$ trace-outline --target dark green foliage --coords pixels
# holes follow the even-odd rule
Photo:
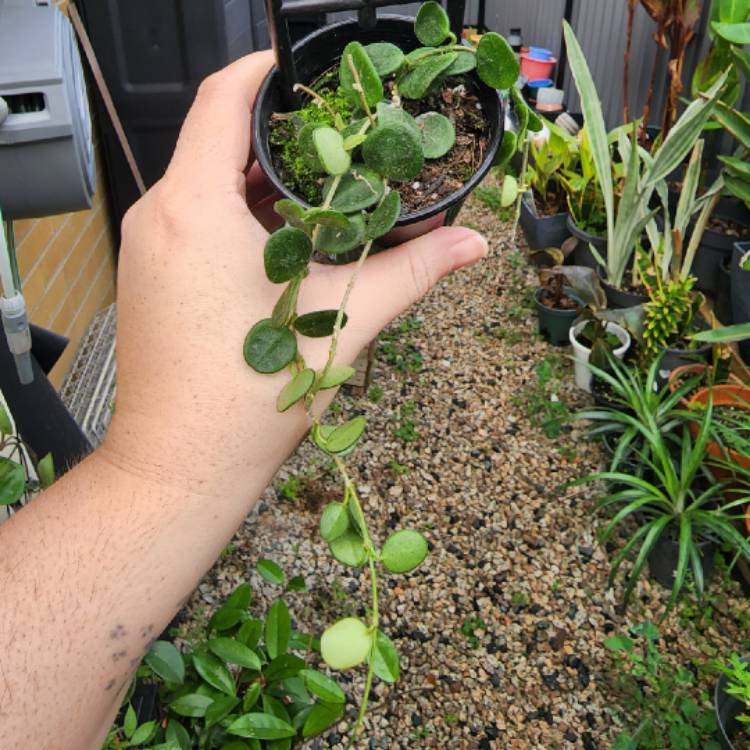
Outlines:
[[[296,318],[294,322],[295,329],[304,336],[316,338],[317,337],[324,337],[332,335],[338,310],[323,310],[302,315]],[[348,318],[344,312],[342,319],[342,329],[346,325]]]
[[[246,336],[243,351],[246,362],[259,373],[272,373],[277,372],[289,364],[294,358],[297,351],[296,340],[293,334],[286,328],[274,328],[270,319],[264,319],[255,324]]]
[[[422,145],[424,156],[429,159],[438,158],[448,153],[455,143],[455,128],[449,119],[440,113],[428,112],[417,117],[416,121],[421,133]]]
[[[367,44],[364,48],[367,54],[370,58],[377,72],[381,77],[385,77],[398,71],[404,63],[405,57],[404,53],[396,46],[387,42]]]
[[[494,31],[482,35],[476,51],[477,61],[477,73],[482,81],[489,86],[498,89],[509,89],[514,86],[520,72],[520,66],[512,49],[506,40]]]
[[[435,47],[443,43],[450,35],[450,24],[448,16],[442,6],[433,0],[429,0],[420,6],[415,19],[415,34],[422,44]]]
[[[321,226],[315,240],[315,249],[329,254],[336,255],[348,252],[361,245],[365,238],[365,223],[361,214],[355,214],[348,217],[346,228],[342,229],[334,225]]]
[[[381,199],[384,191],[383,180],[371,169],[363,165],[355,164],[352,168],[342,179],[331,204],[333,209],[349,214],[371,207]],[[328,178],[324,186],[324,191],[328,192],[332,183],[332,178]]]
[[[269,280],[275,283],[281,283],[286,282],[305,271],[312,254],[312,244],[310,239],[304,231],[291,227],[284,227],[271,234],[266,242],[264,250],[264,262],[266,274]]]
[[[421,99],[428,93],[431,87],[441,75],[445,73],[457,59],[457,53],[451,52],[426,57],[415,64],[413,68],[403,76],[399,82],[399,91],[406,99]]]
[[[392,229],[396,222],[400,213],[401,206],[400,195],[397,190],[391,190],[373,212],[370,216],[367,224],[366,233],[367,239],[376,239],[384,235]]]
[[[378,72],[363,46],[358,42],[351,42],[345,48],[342,54],[339,70],[339,78],[342,91],[352,105],[357,106],[360,102],[360,92],[355,89],[356,81],[353,66],[359,79],[363,94],[369,106],[374,107],[383,97],[383,86]]]
[[[420,173],[424,162],[424,155],[419,137],[408,126],[395,122],[389,122],[379,126],[370,133],[362,148],[363,157],[367,165],[376,172],[390,179],[397,180],[405,180],[412,179]]]

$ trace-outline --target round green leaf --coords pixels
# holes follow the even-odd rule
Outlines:
[[[9,505],[18,502],[23,496],[26,484],[26,476],[23,467],[19,464],[5,457],[0,457],[0,505]]]
[[[207,644],[210,650],[218,657],[227,663],[235,664],[242,667],[257,671],[261,671],[262,667],[261,661],[256,653],[246,646],[233,638],[216,638],[208,641]]]
[[[506,208],[512,206],[517,199],[519,192],[518,180],[513,176],[509,174],[506,174],[503,179],[500,202],[501,207]]]
[[[370,133],[362,148],[363,160],[377,173],[394,180],[406,180],[413,179],[421,172],[424,162],[422,147],[419,137],[409,128],[402,124],[394,122],[379,125]]]
[[[277,398],[276,407],[279,412],[284,412],[306,395],[312,386],[315,379],[315,371],[311,369],[306,369],[294,376],[284,387]]]
[[[293,227],[284,227],[270,234],[266,242],[264,250],[264,262],[266,274],[269,280],[275,283],[283,283],[305,271],[312,255],[312,244],[310,239],[304,231]]]
[[[386,102],[382,102],[377,105],[376,112],[379,124],[383,124],[395,122],[405,125],[410,128],[413,132],[421,137],[421,131],[414,117],[401,107]]]
[[[286,221],[291,226],[300,229],[306,229],[303,220],[303,216],[305,212],[302,206],[290,199],[282,199],[274,203],[274,211]]]
[[[296,318],[294,325],[297,331],[304,336],[315,338],[326,337],[332,335],[338,310],[323,310],[305,314]],[[342,328],[345,327],[348,317],[344,314],[342,320]]]
[[[343,714],[344,708],[343,704],[322,702],[316,704],[306,718],[302,731],[303,737],[307,738],[320,733],[327,729],[337,722]]]
[[[413,50],[406,54],[406,61],[411,64],[415,64],[423,59],[427,59],[424,57],[425,53],[426,53],[435,51],[435,47],[428,46],[420,47]]]
[[[351,158],[349,153],[344,147],[342,135],[332,127],[322,127],[315,130],[312,135],[312,140],[321,163],[328,174],[336,176],[346,173],[351,165]]]
[[[166,641],[155,641],[152,645],[145,657],[145,661],[152,671],[160,677],[166,682],[173,683],[182,684],[185,674],[185,669],[182,655],[174,644]]]
[[[518,78],[520,71],[519,63],[513,50],[505,39],[494,31],[482,35],[476,51],[477,73],[480,79],[487,85],[493,88],[504,90],[512,87]]]
[[[435,112],[427,112],[417,117],[416,121],[420,129],[424,156],[430,159],[438,158],[448,153],[455,143],[455,129],[451,121],[442,114]]]
[[[360,104],[362,94],[370,107],[374,107],[378,101],[382,100],[384,95],[382,82],[374,65],[364,48],[358,41],[348,43],[342,54],[339,69],[339,82],[346,98],[354,105]],[[357,85],[352,69],[353,65],[358,75],[362,90],[361,94],[355,87]]]
[[[283,599],[279,598],[273,604],[270,608],[266,616],[264,635],[264,640],[269,656],[273,659],[286,654],[291,630],[291,621],[289,611]]]
[[[48,452],[38,463],[36,468],[41,487],[45,489],[53,484],[55,480],[54,459],[52,453]]]
[[[344,703],[346,699],[344,692],[336,682],[326,675],[316,670],[310,669],[305,669],[301,673],[307,688],[312,694],[329,703]]]
[[[373,654],[373,665],[374,671],[377,677],[382,680],[389,683],[393,683],[397,681],[400,675],[400,661],[398,653],[391,639],[382,631],[378,630],[375,637],[375,646]]]
[[[400,194],[395,190],[391,190],[368,218],[366,233],[367,239],[374,240],[386,234],[392,229],[399,217],[401,210],[401,205]]]
[[[500,146],[494,158],[493,165],[498,166],[502,166],[507,164],[517,151],[518,143],[516,134],[510,130],[506,130],[503,135],[503,138]]]
[[[274,716],[264,713],[248,713],[238,718],[227,728],[227,732],[234,735],[262,740],[270,740],[281,739],[296,736],[296,730],[287,722]]]
[[[335,453],[339,453],[348,450],[357,442],[364,431],[366,425],[366,421],[365,417],[360,415],[350,420],[339,427],[335,428],[327,438],[326,443],[328,451]]]
[[[199,674],[209,685],[226,694],[231,696],[235,696],[235,685],[233,680],[227,669],[213,654],[204,653],[193,654],[193,664],[196,670]]]
[[[424,97],[434,82],[450,68],[457,59],[457,53],[452,52],[428,57],[416,63],[415,67],[403,76],[399,83],[399,91],[402,96],[411,99],[420,99]]]
[[[243,349],[244,357],[247,363],[258,372],[264,374],[277,372],[282,369],[294,359],[297,351],[296,339],[293,333],[287,328],[274,328],[270,319],[264,319],[255,324],[246,337]]]
[[[349,529],[349,515],[346,506],[341,503],[329,503],[325,507],[321,516],[320,523],[320,534],[323,539],[330,542],[344,534]]]
[[[380,176],[364,165],[356,164],[347,174],[343,176],[331,204],[332,209],[349,214],[368,208],[378,202],[382,197],[384,190],[383,182]],[[327,194],[330,188],[331,183],[334,178],[329,177],[324,184],[323,192]]]
[[[450,67],[445,71],[445,75],[450,76],[463,74],[475,69],[476,67],[476,56],[473,49],[467,49],[467,51],[460,51],[456,52],[457,57]]]
[[[317,151],[313,142],[313,135],[315,131],[324,125],[317,123],[307,123],[298,132],[297,137],[299,150],[304,164],[307,168],[314,172],[325,172],[324,168],[318,156]]]
[[[205,695],[193,693],[179,697],[170,704],[170,709],[180,716],[199,718],[204,716],[209,705],[213,702],[213,698]]]
[[[429,46],[437,46],[450,36],[450,22],[447,14],[441,5],[433,0],[429,0],[420,6],[415,19],[414,30],[417,37],[422,44]]]
[[[387,539],[381,551],[381,561],[388,570],[393,573],[405,573],[413,570],[423,562],[428,552],[427,540],[418,532],[409,529],[405,529],[396,532]]]
[[[337,387],[349,380],[355,373],[355,369],[351,367],[347,367],[331,366],[325,375],[319,382],[317,387],[322,390]],[[319,378],[322,374],[322,371],[318,373]]]
[[[282,568],[272,560],[268,559],[261,559],[256,563],[256,567],[259,573],[264,580],[269,583],[280,586],[284,584],[285,577]]]
[[[367,659],[372,643],[372,637],[366,625],[359,619],[350,617],[341,620],[326,629],[321,638],[321,655],[328,666],[337,670],[345,670],[363,663]]]
[[[386,42],[367,44],[364,49],[374,66],[379,76],[383,78],[399,70],[403,64],[405,57],[403,52],[396,45]]]
[[[348,219],[346,215],[339,211],[331,209],[315,208],[311,208],[306,211],[303,219],[305,225],[312,226],[318,225],[325,226],[331,226],[344,229],[348,227]]]
[[[315,237],[315,249],[330,254],[336,255],[351,251],[363,243],[365,238],[365,225],[363,217],[358,213],[347,218],[347,225],[345,229],[329,225],[321,226]]]
[[[356,568],[361,566],[366,561],[366,554],[361,537],[351,531],[344,532],[344,534],[329,542],[329,547],[332,554],[339,562],[347,566]]]

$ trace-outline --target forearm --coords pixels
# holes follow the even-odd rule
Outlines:
[[[57,750],[98,748],[120,701],[125,687],[153,639],[164,629],[249,511],[276,466],[268,466],[249,488],[226,487],[226,492],[188,493],[175,484],[142,477],[117,466],[101,451],[90,456],[0,529],[0,588],[3,608],[0,618],[0,747],[10,750],[31,748]]]

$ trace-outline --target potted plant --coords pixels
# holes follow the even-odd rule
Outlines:
[[[627,330],[618,324],[613,322],[600,319],[588,308],[581,316],[581,320],[571,327],[569,333],[569,338],[574,350],[575,380],[577,387],[591,393],[592,374],[589,363],[602,367],[607,365],[610,354],[619,359],[623,359],[631,343],[631,337]]]
[[[733,653],[728,665],[718,665],[722,674],[717,682],[714,693],[714,708],[721,738],[725,750],[741,750],[746,747],[750,741],[750,656],[740,657]]]

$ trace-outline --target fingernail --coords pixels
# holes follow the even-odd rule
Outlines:
[[[452,246],[451,251],[455,264],[455,268],[459,268],[476,262],[487,255],[489,249],[487,241],[484,236],[473,230],[462,227],[456,227],[455,230],[462,229],[462,234]]]

